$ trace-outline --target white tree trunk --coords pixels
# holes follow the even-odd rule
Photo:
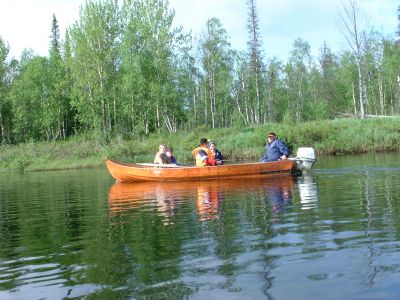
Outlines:
[[[352,95],[353,101],[354,111],[354,115],[357,116],[357,107],[355,94],[355,90],[354,83],[352,83]]]
[[[378,80],[379,87],[379,91],[380,107],[380,114],[382,115],[386,115],[385,108],[385,95],[383,85],[383,81],[381,77]]]
[[[359,26],[360,28],[358,17],[359,9],[357,0],[348,0],[347,5],[345,3],[342,8],[341,18],[341,22],[343,27],[343,31],[347,41],[351,49],[355,56],[356,60],[358,75],[359,96],[360,110],[360,117],[363,118],[365,117],[365,106],[367,102],[367,92],[366,88],[365,77],[363,73],[363,49],[362,51],[364,45],[363,38],[364,31],[360,30]]]
[[[361,72],[361,68],[360,64],[357,59],[358,78],[359,92],[360,116],[360,117],[362,120],[365,116],[364,106],[365,102],[365,84],[363,80]]]

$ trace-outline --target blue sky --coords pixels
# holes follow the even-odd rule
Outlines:
[[[257,0],[259,23],[265,57],[270,58],[275,56],[285,61],[296,38],[300,37],[309,43],[313,54],[317,55],[319,49],[325,40],[332,50],[336,52],[348,48],[343,35],[339,27],[339,8],[344,0]],[[11,56],[18,58],[24,48],[32,48],[37,55],[47,55],[52,17],[54,12],[59,22],[62,37],[65,29],[79,19],[79,7],[84,4],[86,0],[0,0],[0,36],[9,43]],[[247,34],[246,28],[247,18],[246,0],[169,0],[170,7],[175,9],[175,24],[183,26],[186,31],[192,30],[193,35],[199,35],[204,29],[207,18],[218,17],[227,31],[233,48],[240,50],[246,50]],[[400,4],[397,0],[358,0],[364,13],[362,17],[365,21],[365,26],[371,26],[380,31],[386,36],[393,36],[397,29],[397,9]]]

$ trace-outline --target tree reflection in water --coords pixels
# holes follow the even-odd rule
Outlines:
[[[188,295],[195,292],[192,288],[202,284],[201,277],[193,276],[193,272],[208,272],[220,278],[224,278],[233,285],[243,266],[238,262],[234,262],[236,257],[245,250],[242,230],[248,230],[245,224],[254,223],[253,231],[266,232],[263,228],[274,222],[274,215],[279,214],[281,209],[291,204],[292,192],[295,185],[295,179],[288,176],[276,178],[252,178],[248,180],[219,180],[176,182],[115,183],[110,189],[108,196],[110,222],[112,235],[123,239],[113,241],[124,250],[121,254],[124,258],[129,252],[130,264],[136,267],[129,276],[144,287],[134,286],[134,295],[167,293],[164,298],[170,298],[170,292],[177,293],[175,283],[179,292]],[[210,267],[205,271],[202,264],[198,265],[198,260],[210,260],[218,267]]]

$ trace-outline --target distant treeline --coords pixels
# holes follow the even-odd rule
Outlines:
[[[205,129],[201,127],[187,131],[182,130],[176,133],[158,132],[140,136],[133,139],[123,139],[119,136],[103,139],[94,133],[76,135],[66,140],[60,141],[49,141],[20,143],[16,145],[2,145],[0,151],[0,172],[16,170],[31,171],[47,170],[105,166],[103,160],[107,157],[123,162],[152,162],[160,144],[165,143],[169,146],[173,146],[175,155],[179,163],[193,165],[192,151],[203,137],[213,140],[223,155],[227,164],[244,160],[251,161],[259,161],[263,154],[265,145],[267,141],[266,136],[269,131],[275,131],[279,137],[287,143],[291,151],[291,156],[295,156],[299,147],[312,147],[316,150],[318,161],[324,155],[357,154],[371,152],[400,151],[400,117],[385,118],[343,119],[303,122],[299,124],[269,123],[257,126],[249,126],[241,128],[227,128]]]
[[[198,127],[211,128],[242,127],[275,122],[287,123],[329,119],[349,115],[394,115],[400,112],[400,48],[393,38],[383,36],[380,32],[360,27],[356,1],[350,0],[343,8],[342,22],[344,37],[348,40],[349,50],[334,54],[326,44],[322,45],[317,58],[313,57],[308,42],[300,38],[295,40],[287,62],[282,62],[276,58],[265,60],[258,24],[258,18],[255,0],[247,0],[248,14],[248,50],[243,52],[231,48],[228,35],[219,19],[213,18],[207,20],[204,33],[196,39],[181,28],[173,28],[174,12],[165,0],[129,0],[120,5],[116,0],[89,1],[81,9],[79,19],[69,28],[61,40],[57,18],[53,16],[48,57],[37,56],[27,49],[18,60],[8,59],[9,47],[6,41],[0,39],[0,142],[4,144],[32,141],[52,141],[90,132],[103,137],[128,137],[157,132],[189,131]]]

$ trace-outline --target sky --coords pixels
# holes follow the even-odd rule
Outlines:
[[[325,41],[332,51],[337,52],[348,48],[344,35],[340,28],[340,7],[346,0],[256,0],[260,32],[265,57],[269,58],[276,57],[285,61],[293,47],[294,41],[299,37],[310,44],[312,55],[317,56],[319,50]],[[62,39],[66,29],[79,20],[79,11],[81,6],[85,4],[86,0],[0,0],[0,37],[10,46],[10,56],[19,59],[24,48],[32,48],[35,54],[44,56],[48,55],[52,18],[55,13],[59,26]],[[182,26],[186,32],[191,31],[196,37],[204,31],[206,22],[210,17],[218,17],[227,32],[233,49],[240,50],[246,50],[248,37],[246,28],[248,11],[245,0],[169,0],[169,6],[175,10],[175,26]],[[398,25],[397,16],[397,9],[400,5],[399,0],[358,0],[363,11],[362,19],[366,21],[364,26],[372,26],[386,36],[394,37]]]

